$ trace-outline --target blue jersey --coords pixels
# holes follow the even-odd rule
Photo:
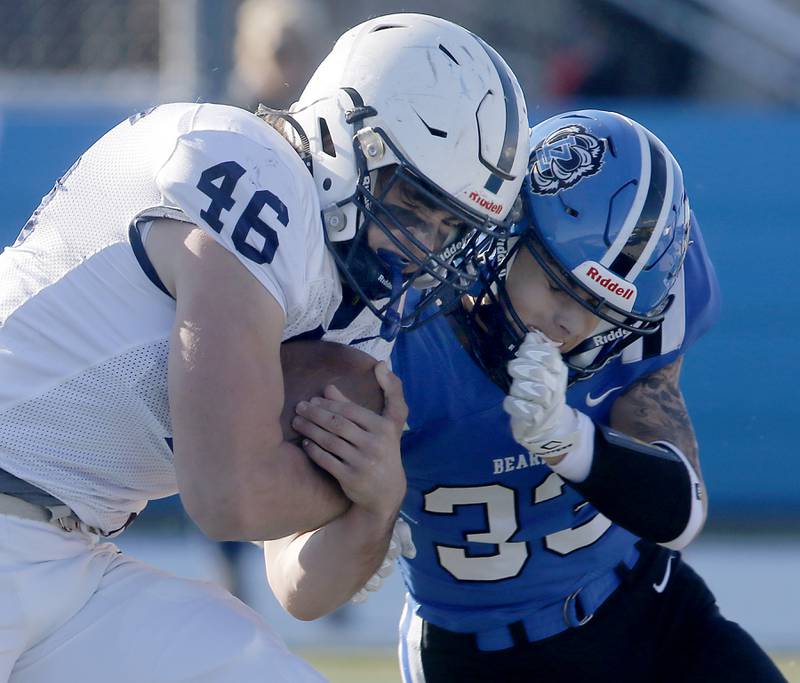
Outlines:
[[[410,525],[417,550],[415,559],[400,562],[407,587],[421,617],[443,628],[464,633],[506,625],[560,602],[578,589],[590,585],[595,578],[606,576],[621,562],[635,559],[637,538],[602,515],[563,480],[514,441],[502,403],[505,394],[486,377],[459,342],[446,319],[437,318],[413,333],[400,336],[392,355],[393,370],[402,378],[410,414],[402,445],[408,488],[401,514]],[[568,391],[568,403],[600,422],[606,422],[615,397],[639,378],[669,364],[713,324],[718,312],[717,282],[699,231],[695,229],[682,275],[674,290],[675,298],[659,333],[638,341],[591,378],[573,385]],[[595,597],[599,604],[614,587],[605,583],[606,592]]]

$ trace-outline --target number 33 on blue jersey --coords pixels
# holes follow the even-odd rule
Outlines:
[[[453,514],[458,505],[484,505],[488,529],[465,533],[464,538],[467,542],[494,545],[494,552],[484,555],[471,555],[467,548],[437,544],[436,549],[440,565],[457,579],[464,581],[494,581],[517,577],[531,554],[527,541],[510,541],[519,529],[516,490],[499,484],[481,486],[453,487],[438,487],[424,495],[424,508],[427,513]],[[598,512],[580,525],[551,533],[544,536],[544,548],[562,557],[594,543],[612,526],[610,520]],[[564,493],[564,481],[554,472],[533,490],[532,502],[534,506],[559,497]]]
[[[265,206],[273,211],[279,223],[284,227],[288,225],[289,217],[287,208],[281,200],[269,190],[263,189],[255,192],[241,213],[233,229],[231,236],[235,248],[244,256],[257,264],[271,263],[279,244],[278,232],[260,217]],[[221,212],[231,214],[235,206],[233,192],[239,180],[245,173],[245,169],[235,161],[226,161],[215,165],[202,172],[197,188],[211,200],[209,207],[199,213],[201,217],[216,233],[221,233],[225,225]]]

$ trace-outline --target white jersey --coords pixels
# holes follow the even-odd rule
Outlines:
[[[69,505],[87,524],[112,532],[152,499],[176,493],[177,487],[170,446],[171,431],[167,391],[167,345],[174,318],[174,301],[146,274],[147,260],[135,253],[137,226],[162,216],[188,221],[205,230],[234,255],[278,301],[286,315],[284,339],[327,325],[340,302],[341,288],[335,265],[324,243],[317,193],[311,176],[294,150],[272,127],[241,109],[217,105],[171,104],[124,121],[94,144],[56,185],[23,230],[16,244],[0,254],[0,467],[37,486]],[[380,322],[374,317],[365,327],[376,336]]]

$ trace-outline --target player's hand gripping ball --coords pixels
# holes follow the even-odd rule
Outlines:
[[[309,400],[302,400],[295,405],[296,414],[291,422],[292,428],[302,436],[301,446],[311,460],[337,480],[344,494],[363,511],[382,523],[393,524],[406,490],[406,480],[400,456],[400,442],[408,411],[403,397],[402,382],[382,363],[377,363],[369,356],[349,347],[332,344],[317,343],[312,357],[304,363],[301,358],[284,358],[287,368],[292,367],[292,375],[287,377],[287,392],[290,401],[296,401],[297,393],[307,396],[307,389],[317,390],[322,385],[322,391]],[[297,392],[299,385],[308,382],[307,374],[314,378],[304,391]],[[307,370],[298,377],[293,374],[297,366],[304,366]],[[285,345],[287,354],[291,352],[290,345]]]
[[[336,386],[355,403],[379,414],[383,410],[384,400],[383,392],[374,375],[375,359],[368,354],[355,348],[332,342],[310,340],[288,341],[281,345],[281,361],[283,370],[285,398],[281,421],[285,440],[299,444],[302,438],[292,426],[296,405],[302,401],[309,401],[314,397],[321,397],[328,385]]]
[[[343,491],[353,503],[382,516],[395,517],[405,492],[405,477],[400,459],[400,441],[407,414],[400,381],[382,364],[378,365],[372,357],[351,347],[325,342],[295,342],[282,345],[286,401],[283,417],[285,439],[298,439],[311,459],[337,479]],[[385,558],[376,572],[352,599],[355,603],[366,600],[368,593],[379,589],[384,580],[392,571],[399,554],[412,557],[416,554],[408,524],[397,518]]]

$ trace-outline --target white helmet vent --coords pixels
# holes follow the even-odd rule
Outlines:
[[[421,115],[414,109],[415,113],[431,135],[436,137],[443,138],[447,138],[448,134],[447,131],[435,128],[429,125]]]
[[[456,58],[454,56],[446,47],[441,44],[438,45],[440,51],[441,51],[451,59],[455,64],[460,66],[460,64]]]
[[[404,25],[394,24],[383,24],[377,26],[369,32],[374,33],[385,30],[393,29],[397,29],[408,28],[408,27]]]

